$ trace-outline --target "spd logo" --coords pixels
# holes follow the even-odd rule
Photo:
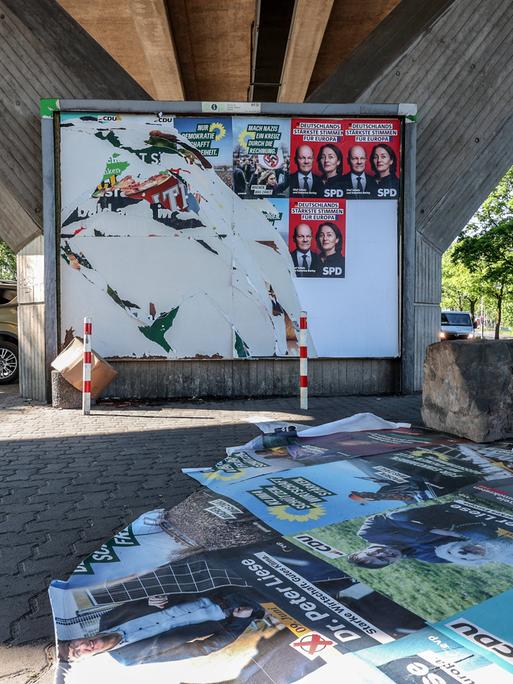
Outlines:
[[[398,193],[396,189],[390,188],[379,188],[378,191],[378,197],[392,199],[397,197]]]

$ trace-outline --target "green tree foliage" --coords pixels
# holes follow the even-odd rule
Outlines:
[[[452,245],[444,254],[442,260],[442,271],[443,275],[442,286],[442,308],[446,309],[470,311],[471,315],[475,320],[477,307],[484,293],[481,273],[467,268],[462,262],[453,260],[455,245]]]
[[[16,259],[15,255],[5,242],[0,239],[0,279],[16,279]]]
[[[481,231],[471,234],[467,231],[455,244],[452,254],[452,260],[454,264],[461,264],[467,269],[480,277],[484,293],[495,301],[496,313],[495,338],[498,339],[502,318],[502,311],[505,300],[509,299],[513,293],[513,218],[508,218]]]
[[[463,232],[465,235],[479,233],[483,232],[497,226],[505,220],[513,218],[513,166],[506,174],[494,190],[488,197],[471,220],[466,228]]]
[[[510,326],[513,322],[513,286],[511,261],[513,263],[513,166],[489,196],[462,232],[457,241],[444,255],[442,262],[442,307],[450,309],[469,310],[474,317],[479,303],[479,313],[485,313],[495,320],[495,336],[498,337],[501,324],[503,320]]]

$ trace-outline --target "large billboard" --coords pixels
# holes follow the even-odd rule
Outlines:
[[[401,118],[236,116],[63,112],[59,113],[60,283],[60,345],[80,331],[84,314],[94,317],[96,350],[104,356],[122,358],[240,358],[298,356],[299,311],[308,311],[311,357],[395,357],[399,355],[401,147]]]

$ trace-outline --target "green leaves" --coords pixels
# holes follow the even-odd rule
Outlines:
[[[9,280],[16,280],[16,256],[4,241],[0,240],[0,279]]]
[[[454,248],[452,255],[453,264],[462,263],[468,270],[480,272],[482,280],[487,284],[503,284],[507,286],[513,286],[513,218],[509,218],[490,228],[485,232],[475,235],[467,235],[459,239]]]
[[[509,219],[513,218],[513,166],[501,180],[493,192],[489,195],[472,220],[467,227],[471,230],[482,232],[498,225]]]
[[[479,275],[484,295],[495,301],[496,308],[495,331],[495,339],[499,338],[502,316],[503,305],[513,293],[513,218],[510,217],[489,228],[486,232],[465,235],[460,238],[454,247],[451,258],[453,264],[461,264],[470,271]]]

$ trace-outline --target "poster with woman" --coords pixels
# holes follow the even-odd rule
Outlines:
[[[299,199],[290,201],[289,238],[289,248],[297,277],[328,278],[345,278],[346,238],[345,211],[345,201],[341,200]]]
[[[347,172],[342,175],[341,182],[346,199],[398,199],[400,195],[400,121],[396,119],[360,119],[344,122],[343,154]]]

